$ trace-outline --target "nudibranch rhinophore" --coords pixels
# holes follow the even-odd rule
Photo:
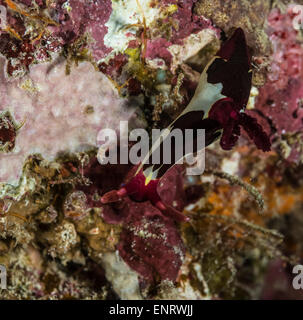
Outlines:
[[[270,151],[270,139],[256,120],[245,113],[245,109],[250,95],[252,79],[251,58],[246,42],[245,34],[242,29],[238,28],[229,40],[224,43],[217,54],[208,64],[201,75],[198,86],[193,98],[185,109],[167,128],[170,133],[175,129],[180,129],[184,134],[186,129],[191,129],[195,132],[199,129],[205,129],[205,147],[219,139],[221,147],[225,150],[230,150],[236,143],[240,134],[241,125],[260,150]],[[135,201],[150,201],[162,211],[166,212],[177,220],[184,220],[183,215],[162,201],[157,190],[160,178],[185,155],[186,147],[177,145],[172,141],[171,164],[166,164],[164,160],[164,151],[163,144],[165,137],[155,142],[149,153],[134,173],[121,189],[105,194],[102,198],[103,203],[113,202],[127,195]],[[160,156],[160,164],[150,165],[152,157],[156,151]],[[197,153],[197,133],[193,137],[193,153]],[[179,146],[183,152],[179,158],[175,156],[181,154],[175,151]]]

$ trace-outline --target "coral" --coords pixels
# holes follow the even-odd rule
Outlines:
[[[57,225],[53,232],[48,232],[42,236],[47,242],[49,247],[48,252],[52,257],[60,256],[62,258],[79,242],[75,228],[73,224],[66,221],[62,221],[59,225]]]
[[[104,253],[114,251],[120,239],[121,227],[120,225],[113,225],[105,223],[99,215],[97,209],[95,213],[85,217],[80,221],[76,222],[75,226],[77,231],[81,236],[87,240],[87,245],[92,252],[91,254],[93,258],[94,257],[100,255],[103,251]]]
[[[82,220],[88,213],[87,199],[85,194],[81,191],[77,191],[75,192],[71,192],[66,198],[63,207],[64,216],[67,218],[70,218],[74,220]]]

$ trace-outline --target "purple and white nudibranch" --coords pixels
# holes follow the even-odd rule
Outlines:
[[[245,35],[242,29],[238,28],[230,39],[225,42],[217,54],[208,64],[201,75],[198,86],[193,98],[185,109],[167,128],[170,132],[174,129],[180,129],[184,134],[186,129],[205,129],[205,146],[209,145],[219,138],[221,147],[225,150],[230,150],[236,143],[240,135],[240,126],[244,129],[260,150],[270,151],[270,139],[256,120],[245,113],[245,109],[250,95],[252,79],[251,58],[246,42]],[[172,208],[167,206],[161,199],[157,190],[160,178],[185,155],[185,148],[182,148],[184,154],[179,158],[174,158],[179,153],[171,152],[172,159],[171,164],[166,164],[160,160],[160,164],[150,165],[153,153],[160,150],[161,160],[163,159],[163,144],[164,138],[153,145],[148,155],[125,185],[119,190],[105,194],[102,198],[103,203],[112,202],[127,195],[136,201],[150,201],[161,210],[171,215],[173,214],[176,220],[182,220],[182,215]],[[195,153],[200,150],[195,150],[197,135],[194,136],[193,151]],[[172,149],[179,147],[172,143]]]

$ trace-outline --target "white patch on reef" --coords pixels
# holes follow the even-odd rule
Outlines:
[[[106,253],[102,256],[102,265],[105,271],[105,275],[108,281],[111,283],[114,290],[122,300],[142,300],[142,297],[140,293],[139,285],[138,274],[129,267],[122,259],[117,250],[116,252]]]
[[[183,44],[181,45],[176,44],[172,45],[168,48],[173,57],[172,66],[171,68],[173,73],[177,69],[179,65],[199,53],[200,50],[213,41],[217,38],[216,32],[211,29],[204,29],[199,32],[192,34],[183,40]]]
[[[108,27],[108,31],[104,38],[104,44],[108,47],[113,49],[112,53],[108,56],[118,52],[123,52],[128,46],[129,41],[136,39],[135,34],[138,29],[139,28],[135,26],[131,28],[126,29],[127,26],[135,24],[143,24],[143,16],[141,11],[138,5],[136,0],[117,0],[112,2],[112,12],[110,17],[108,21],[105,25]],[[152,8],[150,5],[152,1],[150,0],[139,0],[141,6],[146,20],[146,25],[149,26],[159,15],[160,10],[157,8]],[[135,36],[127,36],[128,33],[131,33]]]
[[[255,87],[253,85],[251,90],[250,95],[246,109],[250,110],[255,108],[255,104],[256,98],[257,98],[259,94],[259,90]]]
[[[84,62],[77,67],[73,67],[69,76],[65,76],[65,62],[53,66],[49,63],[32,66],[28,76],[28,83],[39,90],[28,90],[23,85],[25,79],[19,80],[7,80],[4,75],[4,60],[0,59],[0,94],[1,98],[0,111],[9,110],[17,123],[26,122],[18,132],[15,147],[11,153],[0,153],[0,183],[8,183],[16,185],[21,175],[24,162],[28,156],[34,153],[39,153],[47,160],[53,160],[60,151],[75,152],[98,146],[96,138],[100,130],[106,128],[119,129],[120,121],[136,119],[136,107],[126,107],[126,100],[120,97],[110,81],[100,72],[96,71],[90,63]],[[93,113],[85,112],[93,109]]]
[[[237,175],[239,168],[239,162],[241,157],[240,153],[236,152],[234,152],[231,156],[230,158],[224,158],[224,159],[221,166],[221,171],[227,173],[231,175]]]

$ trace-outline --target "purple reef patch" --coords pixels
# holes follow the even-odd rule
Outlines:
[[[159,39],[152,40],[148,40],[147,42],[146,57],[151,59],[160,58],[164,60],[168,65],[170,64],[172,59],[172,55],[168,50],[168,49],[172,44],[172,43],[163,38],[157,38]]]
[[[289,133],[302,132],[303,128],[303,104],[302,100],[303,94],[303,57],[302,46],[298,37],[298,31],[293,28],[293,20],[295,15],[291,6],[286,13],[282,13],[279,9],[273,9],[268,18],[269,27],[268,28],[268,33],[273,46],[273,54],[269,73],[267,83],[260,89],[260,93],[255,106],[267,117],[271,120],[276,130],[278,135]]]
[[[184,0],[180,1],[170,0],[165,1],[161,2],[161,6],[164,8],[170,5],[175,5],[176,7],[175,12],[168,18],[162,20],[160,24],[170,24],[173,19],[174,24],[171,28],[171,34],[169,40],[163,37],[159,37],[148,39],[147,42],[146,58],[152,59],[159,58],[163,59],[167,65],[170,65],[172,59],[172,55],[168,48],[173,45],[182,45],[184,40],[191,35],[195,34],[205,29],[210,29],[215,31],[219,36],[219,30],[213,27],[211,21],[193,13],[194,6],[197,0]]]
[[[59,23],[59,27],[51,27],[54,34],[60,37],[64,43],[68,43],[74,40],[78,37],[88,31],[92,38],[92,43],[88,46],[92,51],[93,57],[97,61],[105,57],[111,50],[111,48],[107,48],[104,43],[104,37],[107,32],[107,28],[104,24],[108,21],[112,11],[111,0],[98,0],[91,3],[74,0],[70,0],[67,6],[62,5],[67,1],[60,0],[53,9],[52,13],[53,19]]]
[[[168,1],[163,1],[164,3],[177,5],[178,9],[171,17],[176,20],[178,25],[173,31],[170,41],[177,44],[182,44],[182,40],[189,36],[202,30],[208,28],[212,28],[217,31],[212,25],[211,21],[201,16],[199,16],[193,13],[193,9],[195,4],[198,0],[183,0],[179,1],[173,0],[166,0]]]
[[[156,208],[148,202],[139,203],[133,202],[128,199],[123,210],[127,210],[128,216],[125,222],[125,226],[122,232],[118,249],[121,256],[130,267],[138,272],[145,281],[165,280],[176,281],[178,274],[184,258],[185,248],[178,231],[173,220],[166,217]]]

